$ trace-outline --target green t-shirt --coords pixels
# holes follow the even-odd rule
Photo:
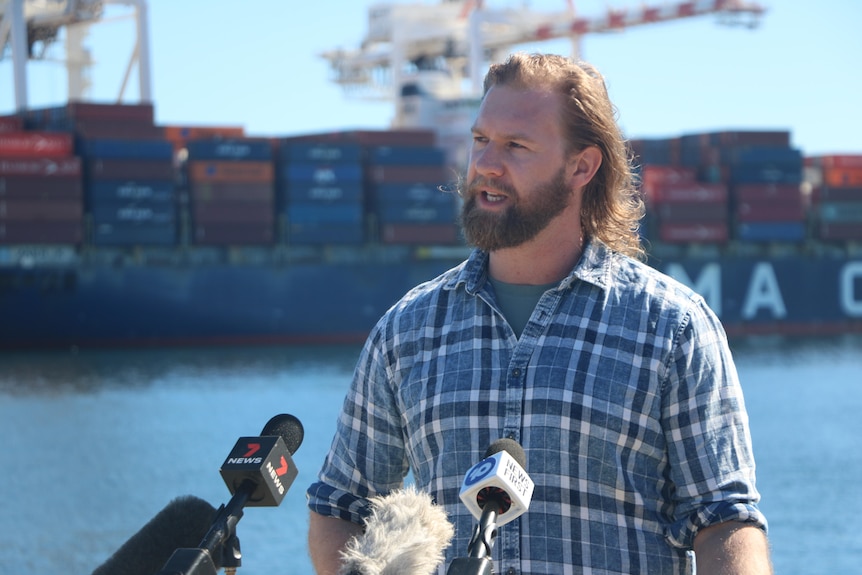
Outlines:
[[[548,290],[556,286],[558,282],[542,285],[513,284],[490,279],[495,291],[497,302],[504,316],[519,338],[541,296]]]

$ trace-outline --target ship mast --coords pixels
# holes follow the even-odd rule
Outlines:
[[[28,86],[26,68],[28,60],[46,60],[47,49],[59,39],[61,30],[65,31],[65,61],[68,77],[68,100],[86,100],[90,85],[88,74],[92,61],[84,45],[88,27],[104,19],[104,4],[111,4],[132,7],[136,25],[136,39],[116,101],[122,101],[133,66],[137,64],[140,103],[152,103],[149,49],[148,10],[146,0],[0,0],[0,60],[10,50],[13,64],[13,77],[16,112],[22,112],[28,109]]]
[[[572,43],[572,57],[578,57],[580,39],[585,35],[619,32],[636,27],[715,14],[720,24],[756,27],[765,9],[758,4],[744,0],[695,0],[626,9],[609,8],[605,13],[590,17],[577,16],[573,1],[569,0],[565,9],[554,12],[539,12],[524,8],[491,8],[484,0],[443,0],[439,4],[405,3],[372,5],[368,10],[368,30],[359,48],[330,50],[320,55],[330,63],[332,78],[351,97],[396,102],[396,114],[392,122],[392,128],[431,128],[437,131],[439,143],[445,147],[464,147],[463,136],[475,113],[481,93],[482,78],[489,63],[502,60],[515,45],[569,38]]]

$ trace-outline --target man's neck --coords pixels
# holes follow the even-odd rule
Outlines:
[[[560,281],[570,273],[581,257],[583,246],[582,239],[576,235],[563,241],[543,242],[538,238],[520,246],[492,251],[489,258],[489,272],[492,278],[506,283],[528,285],[541,285]]]

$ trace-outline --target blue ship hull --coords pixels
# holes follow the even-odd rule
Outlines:
[[[380,315],[411,287],[442,272],[461,261],[462,252],[445,257],[418,259],[399,253],[350,261],[262,262],[80,262],[75,265],[42,265],[31,268],[0,266],[0,348],[176,345],[361,343]],[[665,259],[653,265],[696,289],[717,312],[730,336],[754,334],[820,334],[862,331],[862,258],[789,255],[781,257],[716,257]]]

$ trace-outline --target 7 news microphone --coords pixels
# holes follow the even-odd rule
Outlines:
[[[515,440],[503,438],[494,442],[488,449],[483,460],[476,464],[466,473],[459,496],[464,504],[479,521],[468,546],[468,557],[455,559],[449,566],[446,575],[492,575],[493,569],[490,557],[498,527],[512,521],[527,511],[533,493],[534,483],[524,469],[526,458],[522,447]]]
[[[291,457],[303,441],[304,431],[299,419],[291,415],[281,414],[270,419],[259,436],[239,438],[219,471],[233,496],[227,505],[222,505],[217,511],[206,501],[190,496],[174,500],[133,536],[109,559],[94,571],[92,575],[213,575],[223,567],[227,570],[240,566],[241,555],[235,529],[245,506],[278,506],[298,473]]]
[[[178,548],[157,575],[215,575],[220,568],[233,571],[242,563],[239,542],[234,529],[242,517],[244,506],[278,506],[298,473],[291,456],[299,447],[304,437],[304,430],[300,421],[292,415],[282,414],[271,418],[264,427],[260,435],[255,437],[240,437],[220,469],[222,477],[233,496],[227,505],[221,505],[211,527],[197,548]]]

